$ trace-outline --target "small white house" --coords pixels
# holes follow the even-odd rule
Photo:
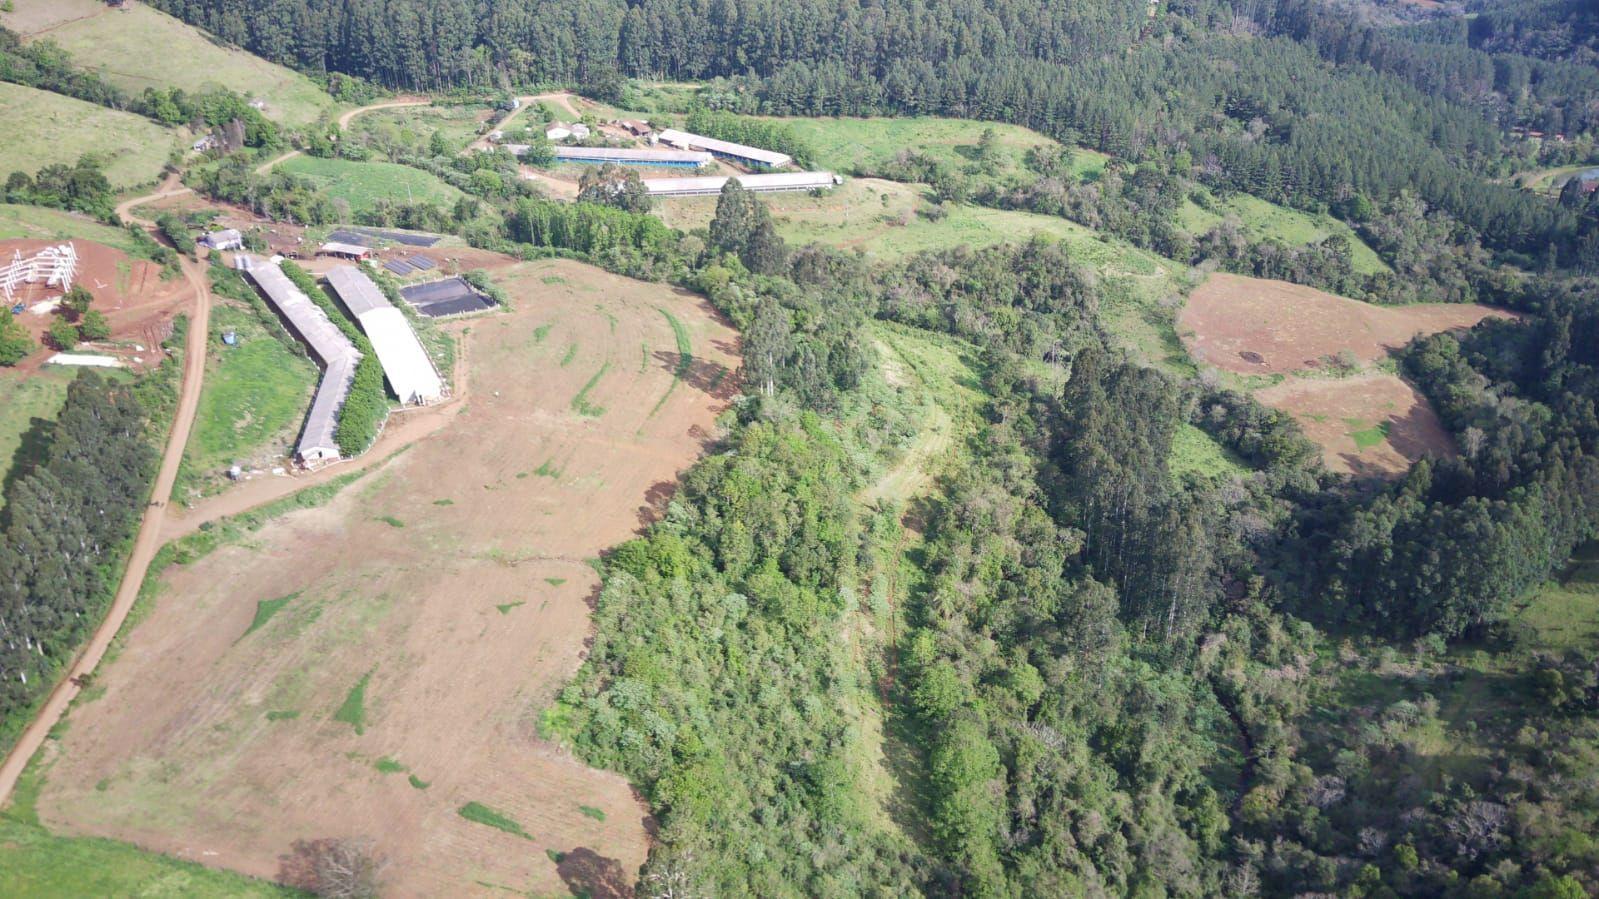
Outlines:
[[[545,133],[546,138],[551,141],[561,141],[572,137],[574,132],[565,126],[558,123],[553,123],[546,128]]]
[[[587,139],[590,135],[591,131],[588,126],[582,123],[573,123],[570,127],[572,137],[579,140]]]
[[[225,229],[206,233],[200,242],[214,251],[243,249],[244,244],[241,232],[236,229]]]

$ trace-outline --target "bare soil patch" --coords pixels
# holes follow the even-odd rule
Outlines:
[[[9,262],[16,251],[26,258],[49,246],[70,242],[76,247],[79,261],[76,280],[94,295],[92,307],[105,315],[112,329],[111,342],[81,345],[79,351],[121,356],[133,367],[149,366],[160,362],[160,342],[171,334],[172,320],[192,298],[190,286],[182,277],[163,281],[161,266],[147,260],[131,258],[123,251],[85,240],[20,239],[0,241],[0,262]],[[29,307],[15,319],[38,341],[60,313],[45,309],[65,292],[41,283],[19,287],[12,302]],[[54,351],[42,346],[20,364],[26,370],[36,370]],[[121,348],[111,345],[120,342],[130,344]],[[0,311],[10,316],[9,308]]]
[[[1179,331],[1194,360],[1242,374],[1283,374],[1319,368],[1346,350],[1362,363],[1377,361],[1416,335],[1469,327],[1489,316],[1510,317],[1510,313],[1475,304],[1422,304],[1384,307],[1345,298],[1311,288],[1280,281],[1217,273],[1193,291],[1179,318]]]
[[[1371,373],[1340,379],[1292,379],[1256,392],[1257,400],[1292,414],[1308,437],[1323,448],[1323,460],[1329,470],[1360,476],[1392,477],[1401,474],[1422,457],[1444,458],[1455,454],[1454,443],[1425,398],[1416,388],[1393,374]]]
[[[270,878],[295,840],[370,836],[391,859],[388,894],[412,896],[479,895],[505,889],[542,895],[630,883],[648,848],[645,809],[622,777],[586,767],[538,734],[537,719],[583,657],[597,577],[589,561],[639,530],[704,446],[735,379],[737,336],[699,297],[610,275],[577,262],[548,260],[504,266],[498,272],[516,311],[472,320],[466,340],[472,395],[444,427],[362,476],[327,506],[286,514],[239,544],[167,572],[149,615],[125,637],[124,651],[98,676],[104,695],[77,708],[38,803],[45,823],[68,832],[112,837],[201,862]],[[526,837],[466,819],[459,810],[475,802],[515,821]],[[692,341],[693,365],[680,367],[673,319]],[[264,623],[259,604],[287,597]]]

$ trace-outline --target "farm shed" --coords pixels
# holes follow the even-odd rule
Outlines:
[[[659,141],[682,149],[690,149],[707,151],[718,157],[730,159],[737,162],[771,168],[782,168],[792,164],[793,158],[786,154],[738,144],[673,129],[665,129],[656,136]]]
[[[745,189],[756,192],[795,192],[831,188],[842,183],[842,179],[830,172],[798,172],[746,175],[734,176]],[[675,197],[718,195],[730,178],[722,176],[681,178],[647,179],[642,181],[651,197]]]
[[[444,396],[443,381],[403,313],[392,305],[377,285],[363,272],[353,266],[338,266],[327,272],[326,279],[370,339],[393,393],[407,404],[427,404],[438,400]]]
[[[321,245],[318,250],[318,255],[323,255],[356,260],[364,260],[372,254],[371,248],[354,244],[335,241],[330,241]]]
[[[244,244],[241,232],[236,229],[225,229],[206,233],[201,242],[214,251],[241,249]]]
[[[636,137],[643,137],[648,135],[652,130],[647,121],[628,119],[626,120],[621,120],[617,123],[619,127]]]
[[[712,162],[714,157],[710,153],[693,151],[628,148],[555,147],[556,161],[565,162],[600,164],[609,162],[618,164],[692,168],[699,168]]]
[[[322,364],[324,371],[297,446],[297,456],[303,464],[312,465],[341,458],[336,437],[338,417],[349,391],[361,354],[339,328],[273,262],[249,255],[239,255],[234,262],[255,284]]]

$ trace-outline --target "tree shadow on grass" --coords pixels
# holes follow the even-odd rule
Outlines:
[[[44,463],[52,442],[54,430],[54,421],[33,416],[22,435],[18,446],[11,459],[11,465],[0,485],[0,496],[9,495],[15,483]],[[0,509],[0,528],[7,527],[10,519],[9,508]]]
[[[579,847],[560,854],[556,872],[573,896],[595,899],[630,899],[634,895],[632,878],[617,859],[605,857],[586,847]]]

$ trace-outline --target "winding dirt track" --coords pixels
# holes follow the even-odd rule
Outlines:
[[[166,508],[197,410],[204,375],[211,298],[203,266],[186,258],[181,258],[182,271],[195,295],[185,350],[185,364],[176,412],[148,504],[120,583],[107,614],[0,766],[0,807],[5,806],[25,766],[80,691],[81,678],[92,674],[133,607],[153,556],[162,544]],[[153,230],[154,224],[131,214],[135,206],[188,191],[172,188],[172,178],[157,193],[127,201],[117,207],[117,216]]]
[[[340,132],[346,130],[355,117],[371,111],[390,108],[431,105],[432,101],[424,98],[403,98],[398,100],[386,101],[349,110],[339,116],[338,125]],[[265,174],[276,166],[292,158],[302,155],[303,151],[296,149],[287,152],[264,163],[255,170],[257,174]]]

